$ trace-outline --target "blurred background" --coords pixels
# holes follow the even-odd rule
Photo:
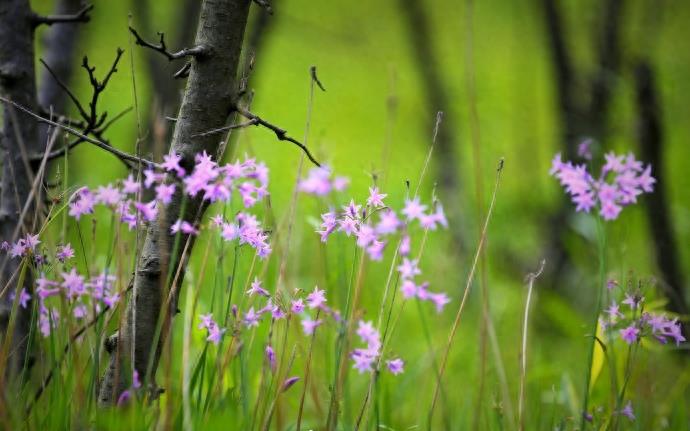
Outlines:
[[[415,391],[430,395],[432,379],[424,379],[434,350],[443,345],[464,287],[490,197],[499,159],[506,160],[486,249],[449,362],[446,405],[486,413],[451,418],[454,429],[495,421],[490,412],[501,409],[498,380],[506,377],[511,391],[517,391],[520,320],[525,296],[524,277],[546,259],[545,273],[536,283],[529,384],[540,408],[533,412],[540,424],[574,411],[585,365],[588,329],[597,283],[596,227],[592,216],[576,213],[556,180],[547,173],[556,152],[575,160],[577,143],[592,138],[596,158],[609,151],[634,152],[641,161],[653,163],[657,189],[608,225],[609,277],[623,282],[630,277],[652,280],[660,306],[679,314],[687,313],[686,293],[690,274],[690,201],[688,97],[690,93],[689,3],[675,0],[540,0],[506,1],[384,0],[379,2],[272,0],[273,16],[254,6],[246,40],[244,73],[253,92],[252,111],[303,138],[310,85],[309,67],[315,65],[326,92],[316,91],[308,145],[319,160],[353,181],[348,193],[362,202],[375,174],[390,203],[403,204],[407,180],[415,188],[431,145],[437,110],[444,113],[426,178],[421,185],[423,199],[429,200],[433,190],[448,211],[451,229],[431,235],[420,266],[434,288],[446,291],[454,300],[440,316],[432,308],[407,309],[393,344],[409,363],[409,370],[383,398],[398,425],[417,420]],[[171,51],[192,44],[200,1],[135,0],[114,2],[96,1],[91,22],[78,28],[75,46],[57,56],[72,66],[59,73],[85,101],[91,93],[87,75],[79,66],[85,54],[101,74],[109,69],[118,46],[127,52],[100,102],[112,115],[134,106],[105,133],[115,147],[133,152],[137,141],[159,161],[174,125],[184,83],[171,77],[182,66],[134,45],[128,23],[150,41],[163,31]],[[652,348],[642,358],[633,392],[660,400],[641,411],[641,429],[658,428],[661,418],[682,414],[689,401],[687,351],[671,355]],[[250,128],[234,133],[228,159],[247,153],[265,161],[271,170],[271,206],[277,217],[286,214],[301,155],[296,147],[278,140],[266,129]],[[313,198],[301,197],[291,254],[290,285],[310,290],[319,281],[310,270],[320,246],[312,228],[324,207]],[[70,184],[96,186],[124,177],[124,167],[106,153],[83,144],[70,156]],[[375,292],[385,280],[387,264],[371,264],[365,286]],[[63,3],[74,10],[75,0],[32,1],[35,10],[47,14]],[[498,347],[492,346],[482,308],[489,311]],[[75,109],[59,94],[55,99],[56,110],[70,113]],[[380,297],[372,293],[363,299],[374,314]],[[37,34],[39,57],[50,32],[61,26]],[[43,67],[37,63],[39,81],[51,85]],[[663,363],[674,372],[655,373]]]

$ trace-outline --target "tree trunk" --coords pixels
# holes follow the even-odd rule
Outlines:
[[[14,109],[10,106],[5,106],[0,146],[2,153],[2,171],[0,199],[0,241],[15,242],[14,233],[20,222],[19,216],[30,192],[32,172],[25,155],[38,153],[41,145],[38,138],[38,128],[36,122],[26,114]],[[36,90],[35,83],[32,12],[28,0],[1,0],[0,5],[0,95],[32,110],[36,110]],[[13,334],[6,334],[12,306],[9,293],[16,289],[12,288],[0,299],[0,334],[13,337],[6,371],[11,375],[21,369],[26,355],[31,307],[19,308]],[[2,290],[19,267],[19,259],[10,259],[8,253],[3,253],[0,259],[0,265],[4,269],[0,275],[0,290]],[[30,220],[23,220],[20,234],[31,231]],[[28,289],[32,286],[31,279],[27,276],[23,285]],[[33,214],[32,210],[26,214]]]
[[[182,165],[188,170],[193,166],[195,154],[205,151],[213,155],[217,153],[219,142],[217,137],[210,135],[193,137],[197,133],[223,126],[233,109],[237,91],[236,76],[249,8],[251,0],[205,0],[201,10],[195,44],[206,48],[207,55],[193,60],[191,69],[171,143],[171,152],[182,155]],[[169,233],[169,229],[179,216],[183,197],[179,187],[172,201],[159,215],[156,223],[149,225],[134,277],[133,295],[128,304],[123,325],[118,333],[114,350],[100,388],[99,400],[102,405],[113,405],[130,380],[134,369],[144,378],[150,360],[152,361],[151,380],[155,375],[164,333],[154,347],[156,329],[161,311],[168,312],[175,310],[177,299],[173,298],[170,308],[162,309],[168,290],[166,284],[167,270],[185,264],[189,254],[181,256],[187,236],[180,237],[178,250],[174,250],[174,238]],[[200,199],[187,199],[182,219],[193,220],[203,213],[204,205]]]

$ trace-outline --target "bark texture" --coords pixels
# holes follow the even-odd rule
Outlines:
[[[14,242],[14,233],[20,222],[19,216],[30,192],[32,173],[26,155],[38,153],[40,149],[37,123],[27,115],[9,106],[4,106],[0,148],[2,160],[2,171],[0,199],[0,241]],[[36,110],[36,96],[33,41],[34,28],[30,6],[28,0],[2,0],[0,4],[0,92],[4,97],[32,110]],[[24,309],[20,307],[16,317],[16,322],[12,336],[11,352],[8,358],[7,372],[13,374],[22,368],[27,351],[30,312],[31,306]],[[8,253],[2,253],[0,264],[3,270],[0,274],[0,290],[2,290],[19,267],[19,259],[9,259]],[[6,332],[12,306],[9,293],[0,298],[0,333],[4,336],[10,336]],[[29,220],[24,220],[20,234],[30,231]],[[31,285],[30,277],[26,276],[24,286],[29,290]],[[12,286],[7,293],[16,289]]]
[[[668,310],[685,317],[690,313],[686,302],[685,281],[682,269],[682,264],[673,230],[673,222],[666,192],[666,175],[663,154],[663,146],[664,142],[660,103],[658,98],[653,70],[647,62],[641,62],[635,70],[638,117],[638,137],[642,154],[642,159],[651,164],[654,170],[654,175],[657,181],[654,192],[645,197],[645,207],[657,264],[661,274],[661,286],[669,299]],[[683,319],[683,333],[686,338],[690,338],[688,323]]]
[[[233,112],[237,89],[236,77],[250,3],[250,0],[205,0],[202,6],[196,37],[195,45],[204,47],[206,55],[193,59],[190,73],[169,150],[182,156],[182,164],[187,170],[193,166],[195,155],[203,151],[215,156],[219,146],[218,138],[212,135],[192,136],[207,130],[224,126],[229,114]],[[145,376],[150,359],[154,365],[150,374],[154,377],[162,343],[154,344],[156,328],[161,312],[169,313],[176,308],[176,297],[168,309],[162,309],[168,290],[165,284],[168,267],[176,268],[180,262],[184,267],[188,255],[180,256],[187,237],[182,236],[178,249],[174,251],[174,238],[169,233],[169,228],[179,216],[182,203],[182,192],[178,189],[173,200],[159,216],[157,223],[150,225],[140,255],[134,277],[133,295],[128,304],[123,325],[118,333],[110,362],[100,387],[99,400],[102,405],[114,404],[131,379],[133,369],[137,370],[140,376]],[[181,219],[192,220],[203,213],[204,207],[201,200],[187,200]]]
[[[577,145],[586,138],[594,138],[603,144],[607,137],[607,117],[620,70],[621,58],[621,25],[623,21],[626,4],[625,0],[607,0],[600,3],[602,20],[594,28],[593,38],[597,54],[595,67],[590,76],[576,69],[572,60],[567,41],[567,31],[558,0],[542,0],[543,14],[548,46],[552,59],[561,132],[562,152],[565,160],[577,160]],[[566,245],[567,238],[570,231],[568,218],[572,211],[572,203],[564,196],[558,209],[548,220],[548,241],[545,254],[550,259],[544,277],[548,286],[560,286],[564,276],[571,272],[571,265]]]
[[[44,42],[45,57],[43,58],[63,83],[68,83],[74,71],[76,47],[81,25],[54,25],[49,28],[45,35]],[[55,112],[63,114],[66,97],[65,93],[49,73],[43,73],[39,87],[38,99],[41,106],[48,109],[52,106]],[[81,0],[58,0],[54,14],[65,15],[75,13],[83,7]]]

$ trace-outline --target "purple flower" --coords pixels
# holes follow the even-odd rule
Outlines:
[[[156,199],[161,201],[165,205],[169,204],[172,200],[172,197],[175,191],[175,184],[166,184],[162,183],[157,185],[155,189],[156,193]]]
[[[296,299],[298,300],[293,300],[291,304],[291,311],[296,314],[299,314],[303,312],[304,308],[304,304],[302,299]]]
[[[346,216],[338,221],[340,230],[344,232],[348,237],[357,231],[358,224],[357,220],[349,216]]]
[[[422,274],[418,267],[418,260],[415,259],[411,260],[405,257],[402,264],[397,267],[397,269],[400,273],[403,279],[407,279],[412,278],[416,275]]]
[[[93,213],[93,209],[96,202],[93,195],[88,188],[84,187],[75,192],[70,199],[69,210],[68,214],[78,220],[79,220],[82,215]]]
[[[403,366],[404,368],[404,363],[402,359],[398,358],[386,361],[386,364],[388,369],[393,375],[397,375],[403,373],[404,371]]]
[[[555,156],[550,173],[559,180],[576,205],[576,210],[587,212],[599,204],[599,213],[604,220],[614,220],[619,216],[624,206],[636,203],[639,194],[653,192],[653,185],[656,181],[651,175],[651,166],[644,167],[642,163],[636,160],[634,155],[620,156],[608,152],[605,156],[606,163],[602,168],[599,178],[595,179],[587,170],[585,165],[574,165],[570,162],[562,162],[560,153]]]
[[[20,306],[25,309],[27,308],[28,302],[31,298],[31,294],[30,296],[24,287],[20,292],[19,301]],[[9,299],[10,301],[14,301],[15,297],[16,296],[14,290],[10,295]]]
[[[174,153],[172,154],[164,156],[164,161],[161,165],[162,168],[169,172],[175,172],[179,177],[183,177],[185,174],[185,170],[181,167],[179,163],[182,157]]]
[[[141,188],[141,184],[135,180],[131,173],[123,182],[123,187],[122,192],[126,194],[137,194]]]
[[[367,203],[370,207],[377,208],[384,207],[383,199],[387,197],[387,194],[379,193],[378,187],[369,187],[369,196],[367,199]]]
[[[316,328],[322,324],[324,322],[321,320],[313,320],[309,318],[304,318],[301,322],[305,335],[310,335],[314,334]]]
[[[198,235],[199,231],[189,222],[178,219],[172,226],[171,224],[170,230],[171,234],[175,234],[179,232],[188,235]]]
[[[69,273],[62,273],[63,280],[62,285],[63,288],[67,289],[69,297],[73,298],[78,297],[86,293],[86,290],[84,282],[84,277],[78,274],[73,267]]]
[[[307,306],[312,309],[321,307],[327,300],[325,296],[325,290],[319,290],[317,285],[312,292],[307,295]]]
[[[298,381],[300,380],[300,378],[296,376],[292,376],[292,377],[287,378],[283,383],[281,387],[281,392],[285,392],[286,391],[291,387]]]
[[[639,336],[640,331],[634,324],[630,325],[630,326],[620,330],[621,337],[626,343],[631,344],[637,341]]]
[[[139,211],[143,219],[144,220],[150,222],[155,220],[157,214],[156,201],[151,201],[147,203],[137,202],[134,203],[134,207]]]
[[[429,298],[435,305],[438,313],[442,312],[442,311],[446,304],[450,303],[450,298],[444,293],[430,293]]]
[[[255,312],[255,311],[253,307],[252,307],[245,313],[244,320],[244,324],[249,328],[254,327],[258,327],[261,315],[262,314]]]
[[[411,221],[415,219],[420,219],[427,207],[424,205],[420,204],[418,196],[411,200],[409,199],[406,200],[405,206],[402,212],[407,218],[408,221]]]
[[[387,209],[389,210],[384,210],[381,214],[380,219],[376,227],[377,234],[383,235],[390,234],[396,232],[399,227],[401,223],[396,214],[393,210]]]
[[[56,256],[57,260],[63,263],[67,260],[72,258],[76,255],[74,250],[68,242],[67,244],[66,244],[62,246],[58,246]]]
[[[106,186],[102,186],[97,189],[95,197],[95,202],[108,206],[115,206],[122,200],[122,196],[119,190],[110,184]]]
[[[276,373],[276,360],[275,353],[273,349],[270,345],[267,345],[265,351],[266,357],[267,359],[272,373]]]
[[[270,293],[262,287],[261,281],[256,278],[256,276],[254,280],[251,284],[251,285],[250,289],[246,292],[251,296],[257,294],[262,295],[260,296],[270,297]]]
[[[592,160],[592,156],[591,147],[593,143],[593,139],[587,138],[578,144],[577,151],[578,156],[586,160]]]
[[[630,421],[634,421],[635,417],[631,402],[632,401],[628,401],[628,402],[625,406],[620,412],[620,414],[627,417]]]

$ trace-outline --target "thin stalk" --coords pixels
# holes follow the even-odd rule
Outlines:
[[[601,218],[597,216],[597,232],[598,242],[599,264],[599,275],[596,297],[595,313],[591,327],[592,335],[588,355],[585,384],[584,389],[583,407],[580,413],[580,429],[585,430],[587,425],[586,416],[588,408],[591,376],[598,322],[599,317],[601,313],[602,301],[602,289],[605,283],[606,259],[605,255],[606,243],[606,239],[605,230],[602,224]]]
[[[504,165],[504,159],[501,158],[498,165],[493,193],[482,231],[480,239],[467,280],[461,303],[452,326],[443,356],[440,369],[436,383],[427,422],[427,428],[431,429],[434,410],[436,405],[442,382],[442,378],[447,364],[448,357],[453,340],[459,326],[462,313],[464,309],[474,277],[479,258],[481,254],[486,238],[489,223],[495,204],[497,192],[500,184],[501,175]]]
[[[536,273],[531,273],[527,275],[528,287],[528,291],[525,306],[523,322],[521,353],[521,364],[520,387],[518,406],[518,429],[521,431],[525,430],[524,419],[524,409],[525,391],[527,367],[527,339],[528,333],[529,311],[535,279],[542,273],[545,264],[545,260],[542,260],[540,267]]]

